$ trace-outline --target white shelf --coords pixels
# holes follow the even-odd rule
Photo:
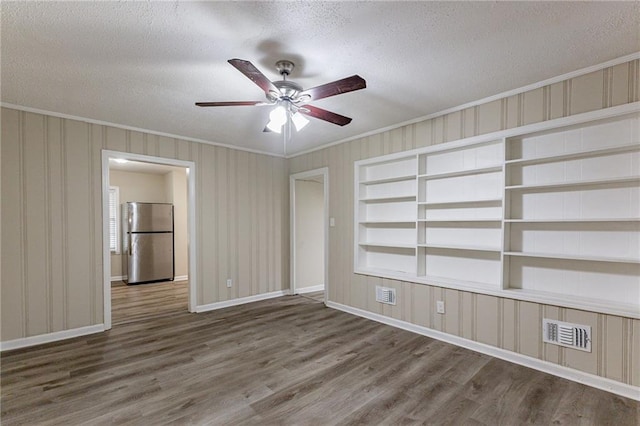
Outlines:
[[[444,206],[463,205],[478,204],[482,204],[497,203],[502,201],[502,198],[484,198],[486,199],[464,200],[453,201],[431,202],[418,202],[417,205],[432,206]]]
[[[505,161],[505,165],[527,165],[561,161],[592,157],[620,153],[628,152],[636,150],[640,150],[640,143],[631,144],[592,150],[579,151],[575,153],[569,153],[557,155],[542,156],[525,159],[514,159]]]
[[[409,201],[417,199],[415,195],[399,195],[401,196],[378,197],[366,198],[362,198],[358,201],[369,203],[380,202],[390,202]]]
[[[640,318],[640,279],[636,245],[640,235],[640,215],[636,206],[640,195],[640,174],[637,168],[640,146],[637,129],[640,124],[640,106],[617,115],[595,116],[569,122],[552,120],[524,133],[508,133],[509,140],[472,139],[421,148],[402,154],[398,153],[356,161],[354,165],[355,250],[354,269],[357,273],[565,307]],[[574,254],[548,253],[543,251],[562,251],[561,244],[573,247]],[[402,244],[397,241],[420,241],[415,244]],[[417,218],[409,220],[405,218],[416,213]]]
[[[415,227],[416,220],[369,220],[365,221],[361,221],[358,223],[365,225],[369,225],[369,224],[373,225],[378,224],[387,224],[391,225],[398,224],[398,225],[403,224],[413,224]]]
[[[418,219],[418,222],[431,223],[475,223],[480,222],[495,223],[499,223],[503,220],[499,218],[495,219],[483,218],[477,219]]]
[[[360,184],[369,185],[388,183],[399,182],[401,181],[412,180],[416,178],[416,174],[412,174],[410,175],[397,176],[393,177],[385,178],[381,179],[363,180],[359,182]]]
[[[546,189],[581,186],[601,186],[615,184],[619,183],[636,182],[640,184],[640,176],[631,176],[627,177],[621,177],[600,179],[576,181],[561,182],[529,185],[520,185],[506,186],[505,189],[510,190]]]
[[[496,165],[494,166],[484,167],[480,168],[463,170],[444,173],[432,174],[428,174],[418,175],[419,179],[427,180],[448,178],[455,177],[464,176],[494,172],[502,171],[502,165]]]
[[[501,248],[495,248],[480,246],[451,245],[434,244],[430,244],[418,244],[418,247],[431,248],[450,250],[459,250],[474,251],[493,252],[497,252],[497,253],[501,252]]]
[[[575,218],[577,219],[505,219],[505,223],[605,223],[609,222],[613,223],[618,222],[640,222],[640,218],[603,218],[585,219],[581,219]]]
[[[477,289],[494,290],[494,292],[497,288],[497,284],[493,283],[489,283],[473,281],[455,280],[445,277],[437,276],[425,275],[419,277],[420,281],[429,284],[437,285],[441,285],[445,287],[463,289],[468,289],[472,291]]]
[[[549,253],[521,252],[508,251],[503,253],[506,256],[533,257],[538,258],[561,259],[567,260],[590,261],[602,262],[619,263],[623,263],[640,264],[640,259],[597,256],[589,256],[565,254]]]
[[[416,246],[415,244],[389,243],[391,242],[360,242],[359,244],[360,246],[383,247],[403,249],[410,249],[415,250]]]

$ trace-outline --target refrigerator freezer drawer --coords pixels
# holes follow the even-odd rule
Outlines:
[[[128,204],[128,218],[129,224],[128,228],[129,232],[173,232],[173,206],[169,204],[130,202]]]
[[[131,284],[145,282],[165,280],[170,280],[174,278],[174,266],[173,237],[173,233],[142,233],[140,234],[130,234],[130,251],[128,254],[128,283]]]

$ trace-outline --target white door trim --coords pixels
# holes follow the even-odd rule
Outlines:
[[[329,234],[329,178],[328,167],[325,167],[317,169],[291,174],[289,179],[290,197],[290,294],[297,294],[295,278],[296,276],[296,253],[295,244],[296,240],[295,225],[296,212],[295,209],[295,184],[296,180],[301,180],[319,176],[323,176],[324,214],[324,273],[325,277],[324,288],[324,303],[326,304],[328,300],[328,291],[330,283],[328,266]]]
[[[140,161],[187,168],[188,192],[187,196],[188,212],[187,226],[188,230],[188,255],[189,297],[188,306],[189,312],[195,312],[197,303],[196,297],[197,269],[196,265],[197,254],[195,210],[196,202],[196,193],[195,186],[196,166],[194,162],[153,156],[108,150],[102,149],[102,194],[103,204],[102,215],[103,237],[103,272],[104,304],[104,330],[111,329],[112,318],[111,313],[111,259],[109,247],[109,223],[108,202],[109,180],[109,158],[119,158],[134,161]]]

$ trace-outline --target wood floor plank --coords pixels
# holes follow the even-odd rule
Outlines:
[[[84,425],[121,424],[126,425],[201,424],[266,425],[277,424],[316,425],[371,424],[392,425],[435,424],[500,425],[537,424],[637,425],[640,418],[640,403],[415,334],[324,307],[321,293],[273,299],[201,314],[187,313],[187,282],[132,286],[116,285],[112,288],[113,329],[108,332],[1,353],[1,425]]]

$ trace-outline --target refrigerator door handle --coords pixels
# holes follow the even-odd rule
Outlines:
[[[132,254],[132,240],[131,235],[129,235],[128,242],[128,255],[131,256]]]

